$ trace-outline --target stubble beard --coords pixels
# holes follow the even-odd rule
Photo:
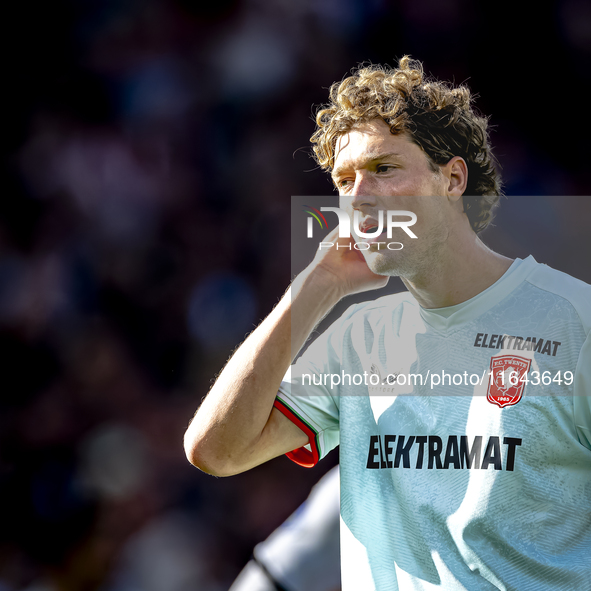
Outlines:
[[[386,244],[378,250],[364,250],[363,254],[370,270],[377,275],[390,276],[397,276],[414,282],[418,277],[425,277],[436,274],[441,267],[440,262],[444,249],[444,245],[448,237],[448,233],[446,229],[440,226],[432,232],[431,236],[405,240],[404,247],[399,250],[388,250]]]
[[[417,271],[424,266],[425,262],[423,254],[419,252],[409,253],[409,249],[406,245],[402,250],[392,251],[386,249],[372,252],[364,253],[368,266],[372,272],[378,275],[408,277],[414,276]]]

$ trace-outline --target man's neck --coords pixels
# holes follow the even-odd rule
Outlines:
[[[513,260],[492,251],[474,234],[470,238],[449,251],[460,254],[448,256],[442,256],[435,267],[430,269],[426,272],[410,279],[401,278],[406,286],[422,307],[428,309],[448,307],[462,303],[474,297],[488,288],[501,278],[512,264]]]

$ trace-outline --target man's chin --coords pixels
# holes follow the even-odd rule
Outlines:
[[[394,253],[370,252],[363,252],[367,264],[370,270],[377,275],[390,276],[398,276],[400,268],[400,261],[395,260],[398,259]]]

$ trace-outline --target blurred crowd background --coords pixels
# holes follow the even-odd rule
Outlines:
[[[510,214],[500,214],[495,246],[513,257],[535,251],[542,260],[591,282],[588,222],[591,211],[585,197],[549,200],[542,197],[591,195],[589,164],[591,65],[591,5],[583,0],[551,1],[529,12],[511,2],[477,3],[464,0],[220,0],[210,3],[187,0],[26,0],[8,3],[3,10],[4,150],[0,226],[0,591],[224,591],[247,560],[254,544],[263,539],[303,501],[313,483],[338,460],[336,452],[313,470],[299,468],[283,457],[244,475],[218,480],[190,467],[183,454],[182,433],[228,355],[276,303],[290,281],[290,196],[331,194],[332,185],[309,157],[314,107],[326,101],[327,87],[361,61],[395,64],[404,53],[421,60],[432,75],[468,84],[477,94],[476,107],[491,118],[496,153],[502,166],[506,194],[540,196],[511,202]]]

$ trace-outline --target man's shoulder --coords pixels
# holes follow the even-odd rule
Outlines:
[[[550,293],[564,300],[574,308],[587,332],[591,327],[591,285],[564,272],[555,269],[543,264],[537,264],[533,271],[527,276],[527,282],[537,288]]]

